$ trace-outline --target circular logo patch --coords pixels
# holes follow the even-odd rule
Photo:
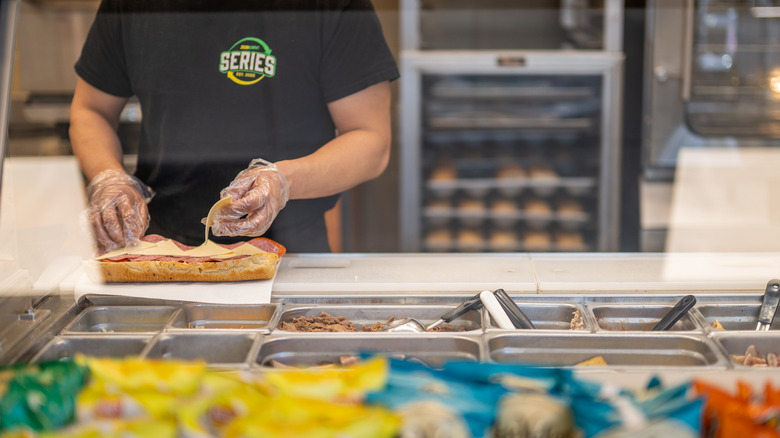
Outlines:
[[[219,71],[227,76],[231,80],[240,85],[251,85],[257,83],[265,77],[274,77],[276,68],[276,57],[271,54],[271,50],[265,42],[257,38],[248,37],[242,39],[237,42],[228,50],[221,53],[220,56]]]

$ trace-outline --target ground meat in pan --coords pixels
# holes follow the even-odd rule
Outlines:
[[[355,332],[357,331],[353,323],[349,321],[343,316],[335,317],[325,312],[321,312],[319,316],[313,316],[309,317],[303,316],[293,318],[291,322],[285,321],[281,323],[280,329],[285,331],[298,332]]]
[[[359,331],[353,322],[349,321],[343,316],[334,316],[322,311],[318,316],[301,316],[293,318],[291,321],[284,321],[280,323],[280,330],[292,332],[355,332]],[[376,322],[375,324],[362,326],[360,331],[367,332],[381,332],[384,327],[395,319],[394,315],[384,322]],[[428,332],[442,332],[465,331],[465,327],[461,326],[457,330],[453,324],[443,324],[428,330]]]

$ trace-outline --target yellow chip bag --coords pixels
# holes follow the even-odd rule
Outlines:
[[[389,371],[387,360],[382,358],[375,358],[349,366],[337,368],[304,369],[298,370],[285,369],[281,370],[270,369],[264,372],[261,384],[266,385],[271,393],[282,394],[291,397],[349,403],[359,402],[366,392],[382,388],[386,383]]]

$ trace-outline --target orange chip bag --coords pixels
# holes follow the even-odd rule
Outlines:
[[[706,398],[704,429],[710,437],[723,438],[739,436],[750,436],[766,438],[780,438],[780,430],[778,426],[778,415],[780,411],[780,390],[775,390],[769,382],[765,385],[763,398],[756,395],[751,385],[741,381],[737,383],[737,394],[733,395],[708,383],[696,379],[692,384],[695,393]]]

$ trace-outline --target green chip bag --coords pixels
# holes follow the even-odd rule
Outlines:
[[[85,382],[88,372],[87,368],[72,361],[62,362],[47,362],[36,364],[16,366],[0,369],[0,432],[22,427],[26,427],[36,431],[51,431],[67,425],[75,419],[75,398]]]

